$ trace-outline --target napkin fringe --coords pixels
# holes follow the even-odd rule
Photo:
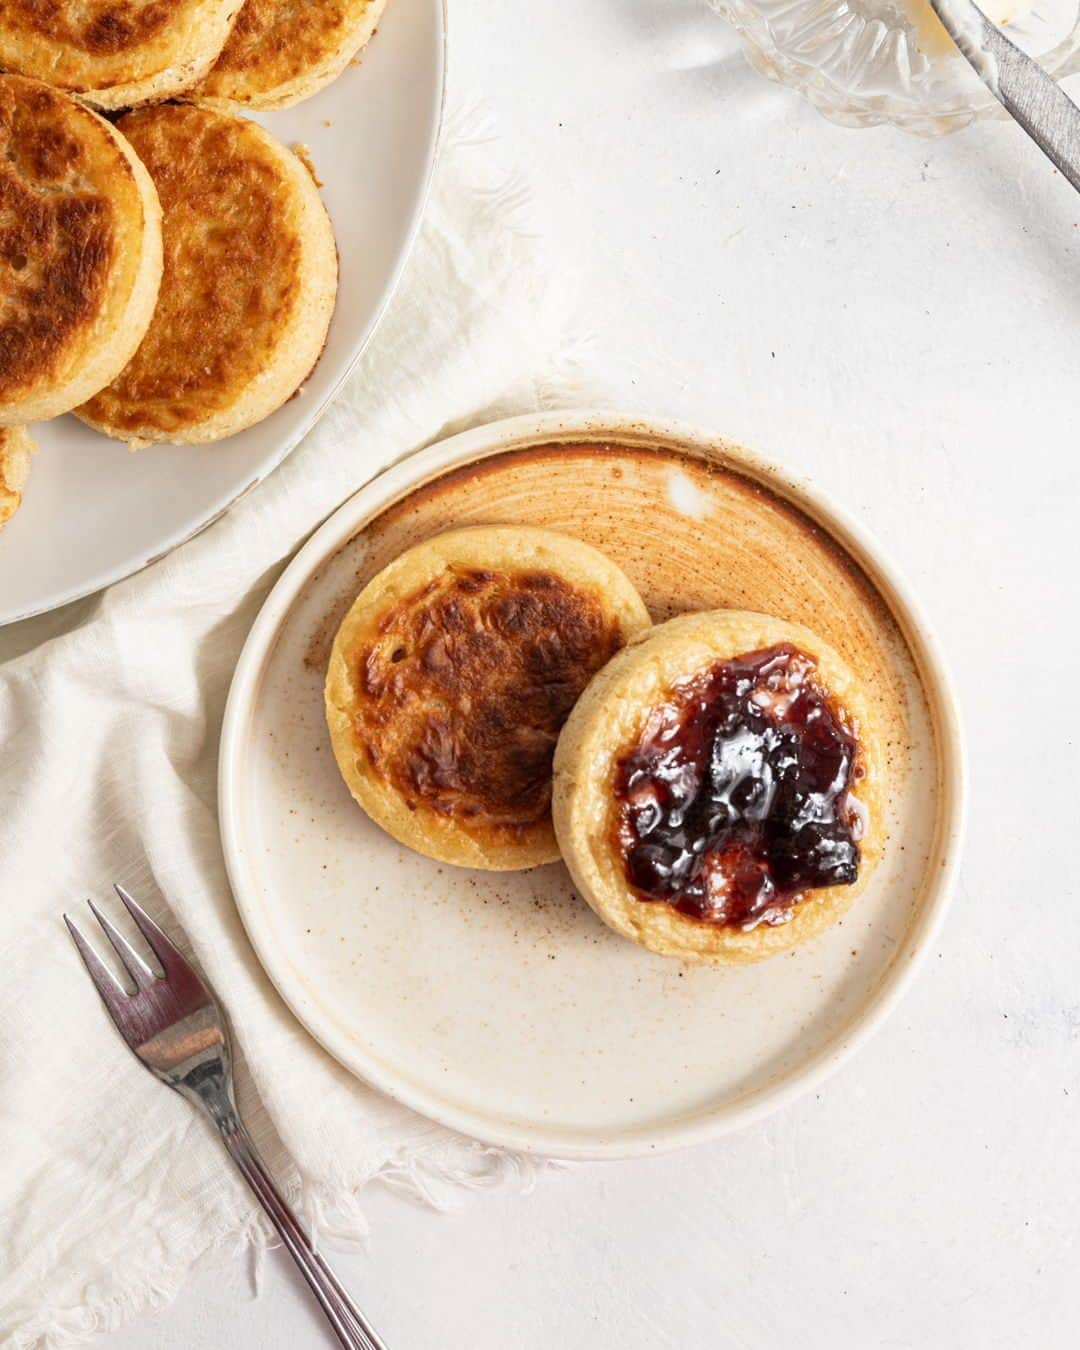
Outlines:
[[[403,1147],[369,1179],[441,1213],[459,1212],[469,1193],[501,1189],[521,1195],[531,1194],[543,1172],[566,1166],[562,1163],[459,1138],[438,1139],[419,1147],[413,1144]],[[316,1240],[326,1237],[336,1245],[364,1243],[369,1232],[360,1192],[366,1182],[358,1186],[317,1184],[304,1186],[302,1204]]]

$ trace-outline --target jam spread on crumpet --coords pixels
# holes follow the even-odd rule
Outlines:
[[[716,664],[672,689],[670,700],[652,710],[638,743],[616,761],[617,843],[629,882],[640,900],[667,903],[682,914],[710,924],[744,929],[786,922],[811,889],[853,884],[858,874],[862,814],[851,788],[863,774],[856,736],[850,721],[819,683],[814,658],[786,643]]]

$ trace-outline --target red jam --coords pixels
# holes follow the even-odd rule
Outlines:
[[[850,795],[851,784],[862,775],[853,728],[816,681],[814,659],[786,643],[717,664],[675,688],[671,700],[652,712],[639,742],[617,760],[613,790],[619,804],[618,841],[629,882],[641,900],[662,902],[701,922],[747,930],[761,923],[785,923],[808,889],[852,884],[858,876],[861,815]]]

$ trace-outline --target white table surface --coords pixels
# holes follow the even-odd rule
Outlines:
[[[382,1189],[370,1192],[370,1249],[338,1263],[393,1350],[468,1346],[472,1350],[838,1347],[1074,1347],[1080,1226],[1080,896],[1072,861],[1077,832],[1080,551],[1080,200],[1013,126],[991,124],[940,141],[837,128],[745,67],[731,33],[696,0],[549,0],[541,6],[465,0],[451,6],[452,57],[458,77],[493,104],[507,151],[527,164],[557,256],[575,262],[567,286],[596,337],[589,361],[619,404],[700,421],[812,476],[869,525],[913,581],[953,663],[970,738],[972,820],[961,887],[942,938],[910,995],[884,1031],[820,1092],[758,1128],[682,1155],[623,1164],[580,1166],[545,1177],[534,1195],[471,1195],[458,1216],[439,1216]],[[108,1350],[285,1350],[330,1344],[284,1259],[272,1254],[253,1300],[247,1265],[222,1257],[167,1312],[108,1339]]]

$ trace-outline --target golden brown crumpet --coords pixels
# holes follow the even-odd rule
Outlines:
[[[155,442],[198,443],[215,441],[257,423],[291,397],[315,365],[324,344],[336,296],[337,262],[332,226],[308,171],[292,152],[251,121],[193,105],[164,105],[127,114],[117,124],[138,152],[157,185],[162,202],[165,267],[157,308],[144,341],[122,373],[77,413],[92,426],[134,446]]]
[[[25,427],[0,427],[0,527],[7,523],[19,508],[30,467],[30,461],[36,447]]]
[[[286,107],[308,97],[335,79],[373,34],[387,0],[246,0],[218,61],[197,91],[198,97],[213,104],[230,103],[263,110]]]
[[[161,273],[160,209],[154,185],[123,137],[103,119],[72,99],[38,82],[7,74],[0,77],[0,426],[47,419],[74,407],[108,383],[126,365],[146,330],[156,299]]]
[[[563,728],[556,752],[553,815],[560,849],[581,894],[609,927],[654,951],[690,962],[736,963],[760,960],[815,936],[839,918],[860,894],[880,858],[885,835],[883,757],[867,697],[840,657],[817,636],[799,625],[743,610],[682,615],[633,640],[592,682]]]
[[[223,46],[242,0],[0,0],[0,68],[39,79],[72,94],[104,110],[114,110],[167,99],[191,88],[207,73]]]
[[[331,654],[326,685],[326,714],[335,756],[352,794],[369,815],[399,841],[432,858],[459,865],[510,871],[552,861],[558,856],[550,815],[551,760],[560,727],[587,682],[632,635],[649,625],[648,613],[631,583],[609,559],[581,542],[547,530],[525,527],[478,526],[447,532],[409,550],[378,574],[360,594],[340,627]]]

